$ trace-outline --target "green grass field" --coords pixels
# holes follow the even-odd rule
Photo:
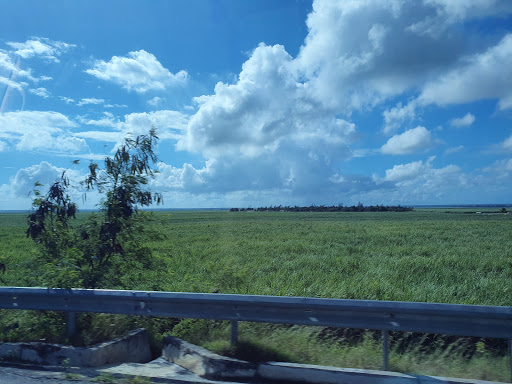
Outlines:
[[[503,214],[465,214],[463,210],[426,209],[411,212],[347,213],[233,212],[221,211],[170,211],[154,212],[152,223],[153,235],[148,244],[161,267],[154,271],[134,270],[118,288],[188,292],[211,292],[268,295],[474,304],[512,306],[512,216]],[[380,368],[380,357],[375,337],[368,333],[358,336],[362,342],[355,347],[345,348],[353,340],[346,333],[312,328],[246,324],[241,327],[241,338],[249,342],[262,342],[281,351],[287,360],[364,368]],[[497,351],[487,353],[490,344],[471,340],[475,346],[470,369],[467,360],[455,360],[448,372],[439,367],[430,372],[426,367],[449,366],[445,347],[423,355],[412,347],[404,348],[417,353],[402,354],[403,346],[397,341],[391,356],[391,369],[409,372],[447,374],[505,381],[509,378],[504,346],[498,343]],[[32,286],[40,284],[38,266],[33,262],[37,251],[34,244],[25,237],[26,217],[22,214],[0,214],[0,261],[6,264],[6,274],[0,274],[1,285]],[[177,326],[174,333],[219,350],[227,350],[223,340],[228,340],[228,329],[225,324],[186,320]],[[17,315],[5,311],[0,334],[5,339],[14,338],[13,331],[4,331]],[[110,325],[112,317],[98,316],[98,327]],[[78,220],[82,220],[87,213],[81,213]],[[492,367],[490,373],[481,366]]]

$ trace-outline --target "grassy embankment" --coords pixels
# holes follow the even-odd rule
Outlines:
[[[415,212],[351,213],[203,212],[155,212],[153,227],[157,235],[148,244],[161,265],[157,271],[136,270],[126,278],[126,287],[131,289],[297,296],[496,305],[512,305],[512,216],[506,215],[448,213],[442,210],[420,210]],[[379,369],[381,356],[376,333],[345,330],[241,323],[240,334],[242,341],[265,345],[273,357],[309,363]],[[505,381],[509,378],[504,341],[397,334],[393,336],[390,369],[415,373],[461,376]],[[173,333],[216,350],[228,350],[228,326],[223,323],[186,320],[176,325],[176,321],[125,318],[121,316],[93,315],[91,341],[113,335],[127,327],[145,325],[157,336],[173,326]],[[38,266],[33,264],[36,248],[24,235],[26,220],[23,214],[1,214],[0,219],[0,255],[5,261],[8,270],[1,278],[4,285],[30,286],[38,284]],[[4,340],[22,338],[28,331],[48,339],[59,339],[60,317],[48,314],[42,326],[31,312],[20,313],[1,311],[0,335]]]

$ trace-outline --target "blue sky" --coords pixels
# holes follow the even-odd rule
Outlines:
[[[154,125],[160,137],[158,175],[150,186],[164,195],[166,208],[235,207],[290,204],[445,204],[510,203],[512,182],[512,2],[507,0],[339,1],[238,1],[12,1],[0,0],[0,210],[30,208],[30,192],[36,180],[48,186],[65,170],[74,181],[83,179],[89,160],[101,161],[128,135],[144,134]],[[92,194],[83,208],[91,208],[97,200]],[[73,191],[79,200],[81,190]]]

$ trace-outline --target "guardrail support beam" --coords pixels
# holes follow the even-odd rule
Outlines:
[[[389,371],[389,331],[385,330],[382,331],[383,341],[383,347],[382,345],[383,351],[382,349],[383,355],[383,368],[381,368],[385,371]]]
[[[74,312],[67,312],[67,322],[66,335],[68,339],[75,335],[76,331],[76,313]]]
[[[232,346],[236,346],[238,342],[238,322],[234,320],[231,320],[231,344]]]

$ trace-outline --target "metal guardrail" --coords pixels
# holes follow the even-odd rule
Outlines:
[[[507,339],[512,341],[512,307],[404,302],[286,297],[244,295],[111,290],[61,289],[9,287],[0,287],[0,308],[11,309],[62,311],[69,312],[68,333],[74,333],[74,312],[91,312],[146,316],[228,320],[232,322],[232,343],[237,341],[237,321],[296,324],[301,325],[383,330],[383,366],[386,370],[388,366],[387,357],[389,346],[388,331],[419,332]],[[512,342],[510,342],[510,352],[512,361]]]

